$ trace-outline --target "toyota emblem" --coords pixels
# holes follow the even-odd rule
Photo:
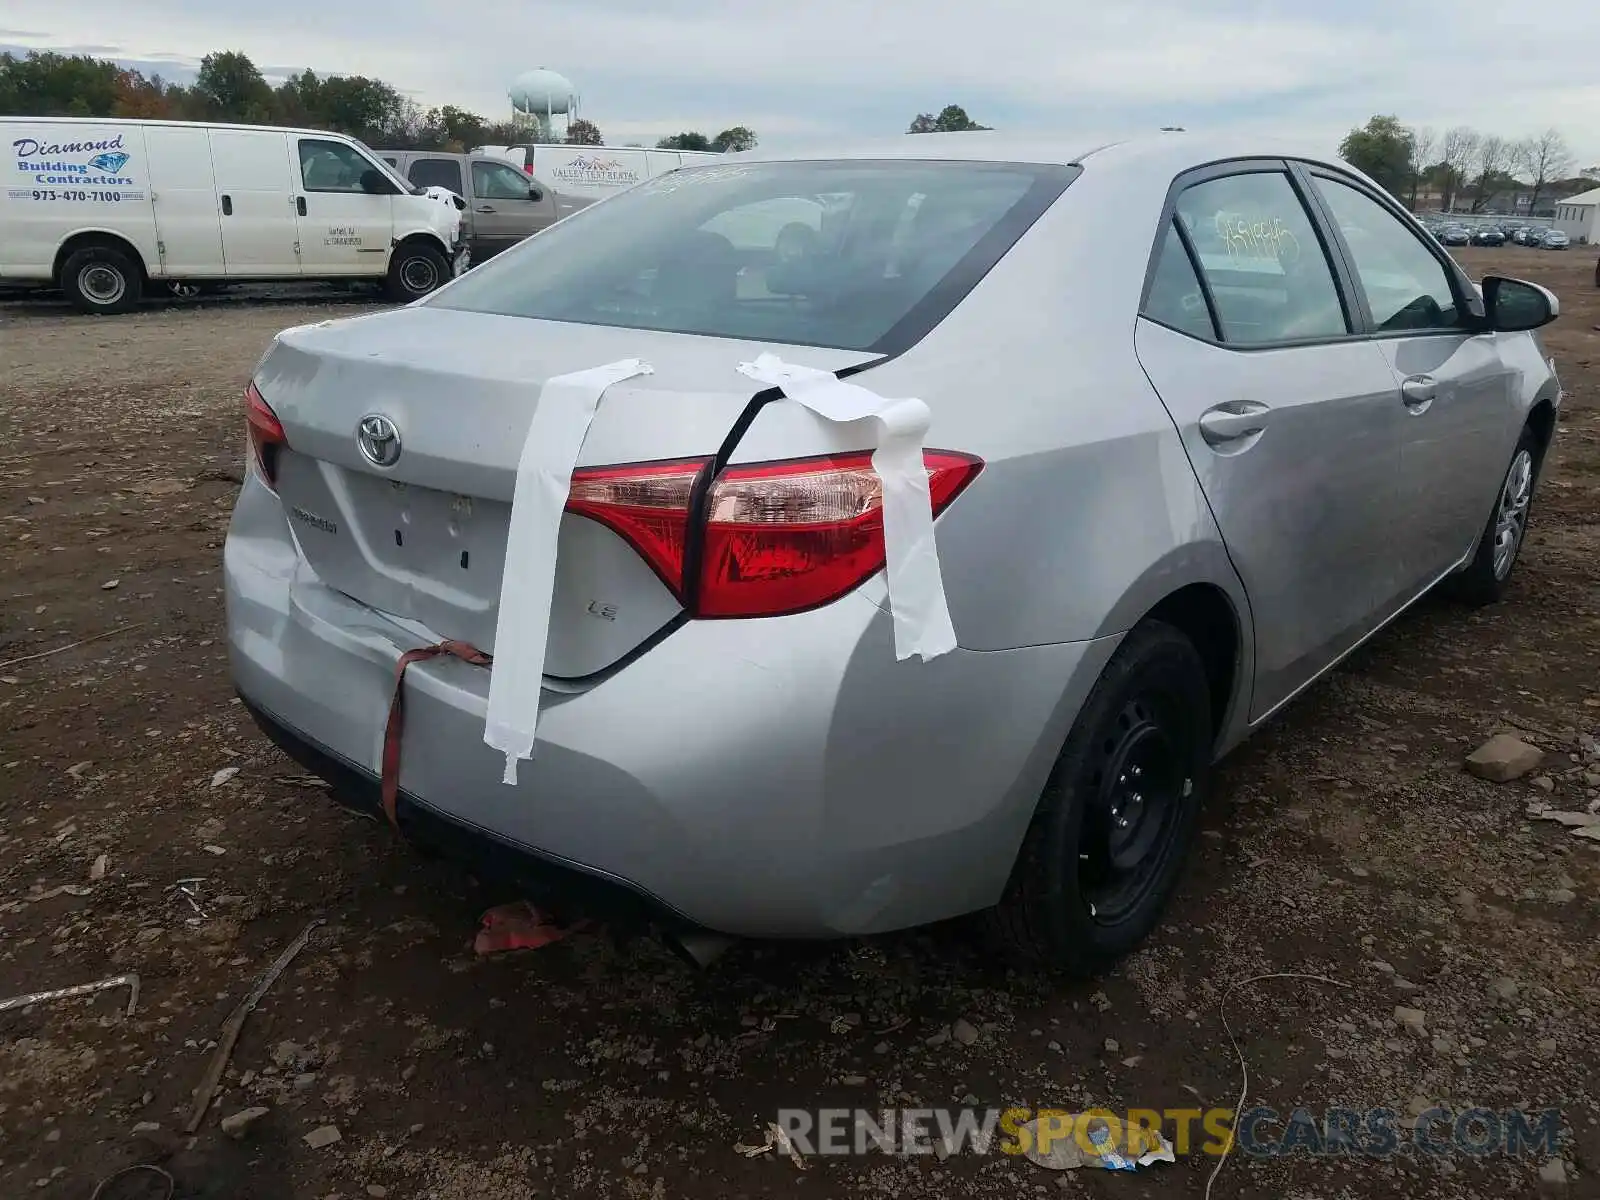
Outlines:
[[[379,414],[364,416],[358,425],[357,438],[359,447],[364,457],[375,466],[385,468],[393,466],[399,459],[401,452],[401,441],[398,429],[390,418]]]

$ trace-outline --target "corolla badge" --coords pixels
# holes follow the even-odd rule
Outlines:
[[[391,467],[397,462],[401,454],[401,441],[399,432],[392,419],[380,414],[372,414],[362,418],[357,429],[358,446],[363,456],[374,465],[380,467]]]
[[[129,154],[112,152],[99,154],[90,160],[89,165],[108,174],[113,174],[119,171],[130,159]]]

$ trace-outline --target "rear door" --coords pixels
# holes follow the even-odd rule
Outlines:
[[[553,223],[557,218],[555,195],[536,178],[504,162],[490,158],[474,158],[470,163],[471,181],[470,208],[472,212],[475,238],[474,262],[502,251]]]
[[[644,157],[649,178],[654,178],[683,166],[682,156],[677,151],[650,150],[645,152]]]
[[[162,274],[175,277],[194,278],[225,275],[220,201],[213,171],[209,131],[203,126],[151,124],[144,127],[152,201],[160,247]]]
[[[1369,631],[1391,570],[1385,529],[1393,517],[1399,449],[1388,420],[1396,389],[1386,359],[1357,329],[1297,184],[1281,161],[1224,164],[1181,177],[1154,253],[1145,304],[1134,337],[1139,360],[1174,420],[1249,597],[1256,641],[1256,675],[1250,711],[1253,719],[1267,714]]]
[[[369,194],[361,180],[378,167],[347,142],[290,134],[295,150],[297,177],[296,205],[304,273],[321,276],[378,275],[385,271],[394,230],[392,190]],[[384,189],[394,187],[383,175]]]
[[[281,277],[301,274],[298,231],[287,136],[282,131],[212,128],[208,132],[218,199],[226,275],[237,277]]]
[[[1518,427],[1518,393],[1494,335],[1478,331],[1467,307],[1467,281],[1376,193],[1351,177],[1319,167],[1309,171],[1357,284],[1357,299],[1395,378],[1393,424],[1401,446],[1398,505],[1390,530],[1400,552],[1400,571],[1393,603],[1401,606],[1429,586],[1470,552],[1492,509]]]

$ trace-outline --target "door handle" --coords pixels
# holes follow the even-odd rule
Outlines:
[[[1407,407],[1419,411],[1423,410],[1436,398],[1438,390],[1437,380],[1431,376],[1424,374],[1406,378],[1400,385],[1401,397]]]
[[[301,195],[296,197],[296,205],[298,215],[303,216],[307,215],[307,204],[305,196]]]
[[[489,214],[495,213],[496,209],[488,204],[477,206],[475,211],[478,213]]]
[[[1262,432],[1266,427],[1269,410],[1267,406],[1252,402],[1235,402],[1211,409],[1201,415],[1198,424],[1201,436],[1209,444],[1215,446],[1227,444]]]
[[[221,196],[221,211],[224,216],[231,216],[233,212],[233,203],[230,195],[225,194]]]

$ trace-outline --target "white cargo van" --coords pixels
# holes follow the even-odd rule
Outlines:
[[[639,183],[684,166],[719,160],[722,155],[708,152],[647,149],[630,147],[595,147],[561,144],[520,144],[512,146],[488,146],[475,149],[473,154],[490,154],[506,158],[530,175],[535,173],[563,196],[593,201],[601,199]]]
[[[430,292],[466,267],[466,249],[460,238],[460,211],[453,205],[416,192],[359,142],[341,135],[317,131],[183,122],[0,116],[0,284],[54,284],[85,313],[119,313],[135,307],[147,285],[258,281],[375,279],[385,282],[392,299],[412,300]]]

